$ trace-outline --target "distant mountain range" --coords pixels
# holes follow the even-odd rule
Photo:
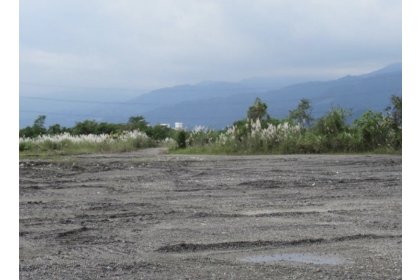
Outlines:
[[[21,100],[20,109],[24,111],[20,113],[20,127],[31,125],[40,112],[56,112],[57,114],[47,114],[47,125],[58,123],[65,126],[73,126],[76,121],[82,121],[88,119],[95,119],[99,122],[103,121],[112,122],[126,122],[130,116],[142,115],[152,125],[159,123],[170,124],[172,128],[175,122],[182,122],[185,128],[192,129],[198,124],[217,129],[223,128],[237,120],[245,118],[248,107],[252,105],[257,96],[268,105],[268,113],[274,118],[282,118],[287,116],[290,110],[296,108],[302,98],[311,99],[313,107],[313,113],[315,117],[321,116],[334,105],[353,110],[352,120],[358,117],[367,110],[382,111],[390,104],[390,98],[392,94],[402,96],[402,63],[395,63],[373,72],[357,76],[346,76],[336,80],[320,82],[307,82],[291,84],[296,81],[303,81],[304,78],[287,79],[275,78],[256,78],[243,80],[237,83],[214,81],[207,81],[192,85],[181,85],[155,90],[127,101],[118,103],[113,102],[105,103],[70,103],[62,102],[57,106],[58,101],[44,99],[36,100]],[[26,111],[35,111],[37,114]]]

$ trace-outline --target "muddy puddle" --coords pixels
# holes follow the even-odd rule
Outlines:
[[[270,254],[253,256],[242,258],[239,260],[246,262],[261,263],[265,263],[283,261],[304,263],[309,264],[332,265],[340,265],[348,262],[347,260],[339,256],[325,255],[309,253],[285,253],[281,254]]]

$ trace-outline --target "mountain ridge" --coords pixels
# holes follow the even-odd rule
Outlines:
[[[394,63],[369,73],[356,76],[347,75],[338,79],[326,81],[308,81],[296,84],[291,84],[274,90],[260,91],[265,87],[257,88],[250,86],[249,78],[236,82],[212,81],[204,81],[194,84],[185,84],[159,89],[137,96],[119,104],[103,104],[95,106],[80,106],[85,104],[79,104],[77,109],[70,107],[58,111],[57,115],[47,116],[46,125],[58,123],[67,126],[73,126],[75,122],[90,119],[95,119],[99,122],[126,122],[130,116],[143,115],[150,124],[169,123],[172,127],[175,122],[183,122],[186,126],[191,128],[197,125],[211,126],[215,128],[221,128],[245,117],[247,109],[257,96],[268,105],[268,111],[272,117],[281,118],[286,116],[289,110],[295,109],[301,98],[310,99],[313,103],[315,113],[321,115],[333,104],[345,107],[354,106],[354,111],[360,111],[370,106],[374,109],[382,109],[389,105],[389,97],[393,94],[401,95],[402,69],[402,63]],[[369,92],[374,92],[373,96],[365,97],[370,102],[360,102],[358,96],[369,95]],[[21,126],[32,125],[35,116],[28,122]],[[97,116],[97,118],[91,118],[87,116]],[[244,85],[244,80],[249,82]],[[34,107],[33,111],[39,111]],[[59,114],[68,114],[67,116]]]

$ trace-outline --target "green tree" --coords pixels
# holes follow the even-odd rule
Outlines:
[[[141,131],[145,131],[147,128],[149,123],[147,122],[143,116],[131,116],[128,121],[127,126],[128,130],[133,130],[137,129]]]
[[[307,127],[308,128],[312,126],[312,121],[313,123],[314,119],[312,116],[312,108],[311,101],[307,99],[301,99],[301,100],[298,106],[295,110],[290,110],[289,113],[289,118],[294,120],[295,121],[303,127]]]
[[[104,122],[100,122],[95,128],[95,134],[99,135],[100,134],[109,134],[116,133],[120,130],[118,124]]]
[[[402,97],[399,97],[395,95],[392,95],[391,98],[392,106],[393,107],[389,106],[384,110],[388,111],[388,119],[395,134],[394,140],[394,147],[398,149],[402,148]]]
[[[164,125],[158,124],[155,125],[155,126],[148,131],[147,130],[147,134],[151,134],[147,136],[149,136],[156,140],[163,140],[169,137],[172,129]]]
[[[22,137],[31,138],[34,136],[32,131],[32,127],[28,126],[24,128],[19,130],[19,137],[22,138]]]
[[[247,112],[247,117],[252,120],[255,121],[258,119],[262,119],[265,117],[269,117],[267,114],[267,107],[266,103],[262,102],[261,102],[260,98],[257,97],[252,106],[250,106]]]
[[[175,141],[177,142],[178,146],[178,148],[186,148],[186,140],[187,136],[186,131],[182,130],[179,130],[175,135]]]
[[[44,115],[40,115],[37,119],[36,118],[32,127],[32,133],[34,137],[39,136],[37,135],[42,135],[47,133],[47,131],[44,125],[45,123],[46,116]]]
[[[45,122],[46,116],[44,115],[40,115],[35,119],[34,123],[31,127],[29,126],[26,127],[20,130],[19,131],[19,137],[35,138],[36,137],[47,133],[47,129],[45,127]]]
[[[387,143],[390,127],[381,113],[369,110],[363,114],[360,119],[356,119],[354,122],[354,126],[360,134],[362,138],[363,142],[363,146],[368,149],[373,149],[377,148],[382,145],[386,145]]]
[[[61,126],[58,124],[53,125],[49,126],[48,130],[48,134],[53,135],[60,134],[62,131]]]
[[[392,95],[391,97],[392,107],[390,106],[388,106],[385,110],[389,112],[390,111],[391,111],[390,114],[391,119],[395,127],[396,126],[397,127],[402,125],[402,98],[399,97],[395,95]]]
[[[38,126],[37,127],[45,129],[44,125],[45,123],[46,116],[44,115],[40,115],[34,122],[34,126]]]
[[[317,132],[323,135],[330,136],[334,136],[340,133],[345,132],[350,128],[346,123],[346,119],[351,116],[351,109],[345,109],[339,106],[332,106],[331,110],[327,112],[324,116],[318,119],[314,127]]]
[[[95,134],[96,129],[98,125],[98,123],[94,120],[86,120],[82,122],[76,122],[76,124],[73,128],[73,135],[82,135]]]

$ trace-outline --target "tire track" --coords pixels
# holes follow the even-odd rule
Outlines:
[[[311,239],[304,239],[288,241],[246,241],[226,242],[205,244],[185,243],[179,243],[179,244],[163,246],[157,249],[156,252],[167,253],[177,253],[192,252],[216,250],[251,249],[249,248],[266,247],[268,246],[273,247],[278,247],[293,246],[314,244],[339,242],[355,240],[389,239],[392,238],[401,238],[403,235],[386,235],[364,234],[357,234],[359,235],[354,235],[330,238],[330,239],[321,238]]]

